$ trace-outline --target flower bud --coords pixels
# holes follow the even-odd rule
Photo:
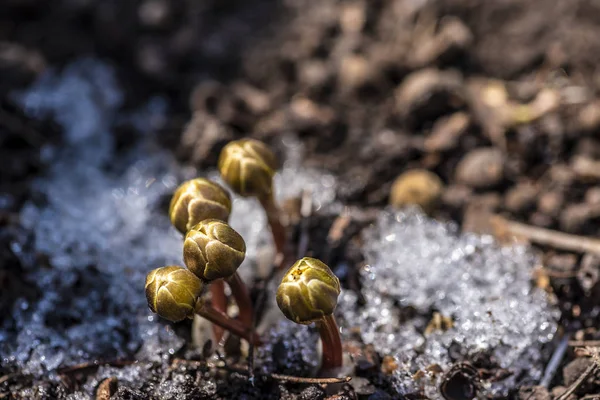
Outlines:
[[[193,226],[205,219],[216,219],[227,221],[231,212],[231,199],[229,193],[222,187],[218,184],[209,180],[202,178],[197,178],[185,182],[177,188],[173,196],[170,204],[169,215],[172,223],[180,232],[184,234]]]
[[[203,221],[191,228],[184,241],[184,261],[189,270],[202,279],[206,281],[210,281],[223,278],[227,278],[233,275],[241,264],[245,257],[246,246],[242,237],[232,228],[227,224],[219,220],[212,219]]]
[[[287,318],[297,323],[308,324],[320,320],[324,317],[332,314],[336,306],[340,288],[339,280],[333,273],[326,264],[317,259],[305,257],[296,262],[285,274],[277,291],[276,298],[278,306]]]
[[[163,318],[173,322],[177,322],[194,315],[195,306],[202,292],[203,284],[201,280],[189,271],[182,267],[178,266],[168,266],[152,270],[147,276],[145,289],[148,305],[152,311],[156,313]]]
[[[259,197],[271,195],[272,190],[272,179],[277,168],[277,161],[275,156],[271,150],[263,143],[259,141],[251,139],[243,139],[228,143],[221,152],[218,162],[218,167],[222,177],[234,191],[243,196],[254,196]]]

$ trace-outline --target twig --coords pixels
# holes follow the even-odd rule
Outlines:
[[[493,216],[491,220],[492,225],[497,236],[504,237],[508,235],[512,235],[524,238],[531,242],[564,250],[582,253],[591,253],[600,255],[600,240],[582,236],[574,235],[552,230],[536,227],[521,223],[508,220],[500,216]]]
[[[568,349],[570,334],[566,334],[561,340],[554,352],[544,372],[544,374],[540,382],[540,386],[548,388],[559,366],[563,359],[567,349]]]
[[[565,400],[578,389],[585,380],[598,369],[598,362],[597,357],[592,357],[593,362],[592,363],[575,382],[572,383],[563,394],[556,398],[556,400]]]
[[[576,340],[574,341],[569,341],[569,346],[574,347],[586,347],[584,346],[591,347],[600,347],[600,340],[582,340],[578,341]]]
[[[316,378],[292,376],[272,373],[268,374],[260,373],[258,374],[275,380],[286,381],[296,383],[319,384],[324,384],[322,385],[330,384],[345,383],[351,381],[352,377],[348,376],[340,378]],[[219,369],[237,373],[244,375],[250,376],[250,372],[247,368],[235,366],[227,365],[219,354],[217,355],[221,361],[220,365],[215,363],[191,360],[179,359],[173,360],[173,363],[181,364],[185,364],[197,366],[206,366],[212,369]]]
[[[286,375],[274,374],[269,374],[270,377],[276,380],[287,381],[297,383],[322,384],[329,384],[346,383],[352,380],[351,376],[347,376],[342,378],[313,378],[299,377]]]

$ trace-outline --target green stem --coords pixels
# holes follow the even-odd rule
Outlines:
[[[333,315],[329,315],[317,322],[317,324],[322,342],[322,357],[323,359],[321,367],[322,372],[336,369],[342,367],[343,360],[342,355],[342,345],[338,327]]]
[[[231,319],[228,315],[214,308],[210,305],[204,304],[201,300],[196,304],[195,313],[206,319],[216,325],[218,325],[235,335],[245,339],[257,346],[261,344],[260,338],[256,335],[255,335],[239,321]]]

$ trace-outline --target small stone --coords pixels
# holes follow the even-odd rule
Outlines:
[[[502,152],[495,148],[480,148],[467,153],[456,167],[456,181],[477,189],[483,189],[493,187],[499,184],[504,179],[504,168],[505,158]]]
[[[594,205],[600,205],[600,187],[591,187],[586,191],[584,199],[587,204]]]
[[[338,74],[340,90],[350,92],[362,89],[368,85],[374,83],[374,70],[365,57],[360,55],[352,54],[344,57],[340,62]]]
[[[583,357],[575,358],[575,359],[566,365],[563,370],[563,374],[564,384],[568,387],[574,383],[586,370],[594,361],[590,358]],[[597,371],[595,374],[591,374],[579,387],[575,394],[584,394],[589,392],[593,388],[595,379],[600,378],[600,375]]]
[[[431,68],[426,68],[408,75],[396,90],[395,95],[395,104],[397,113],[406,119],[409,125],[422,125],[450,111],[454,111],[464,105],[465,99],[462,76],[456,71],[442,71]]]
[[[537,197],[539,192],[537,188],[532,184],[527,182],[528,183],[519,183],[508,190],[505,196],[504,201],[505,208],[509,211],[519,214],[520,213],[525,213],[532,210],[535,206]]]
[[[577,278],[581,286],[585,293],[589,295],[597,288],[600,281],[600,256],[593,254],[585,254],[582,260],[581,266],[577,273]]]
[[[424,145],[426,150],[430,152],[438,152],[451,150],[457,147],[462,136],[466,133],[470,123],[470,118],[468,114],[464,112],[458,112],[447,117],[443,117],[437,120],[434,125],[431,132],[425,140]]]
[[[342,33],[351,34],[359,33],[363,28],[366,22],[366,11],[364,3],[358,2],[347,3],[342,5],[339,16],[339,22]]]
[[[289,106],[289,113],[292,125],[296,130],[300,130],[312,128],[322,128],[329,125],[334,121],[335,117],[334,111],[330,108],[316,103],[305,97],[294,97]]]
[[[572,169],[579,179],[586,181],[596,182],[596,181],[600,180],[600,161],[598,161],[586,156],[577,156],[572,159],[571,165]]]
[[[300,63],[298,70],[298,78],[300,87],[310,92],[314,92],[318,93],[324,89],[332,80],[333,75],[329,64],[324,61],[316,59],[310,59]]]
[[[217,118],[203,111],[196,111],[193,115],[191,120],[185,128],[180,140],[178,151],[178,155],[181,159],[190,161],[197,166],[215,165],[221,148],[229,141],[233,139],[233,133],[230,128],[221,123]]]
[[[151,27],[161,27],[167,24],[171,16],[171,11],[169,2],[162,0],[146,0],[138,7],[138,13],[140,21],[143,25]]]
[[[390,204],[395,207],[404,207],[408,205],[419,205],[426,213],[432,213],[438,205],[443,188],[443,184],[439,177],[433,173],[426,170],[417,169],[408,171],[400,175],[394,182],[391,189],[390,198]]]
[[[272,106],[270,97],[267,93],[255,87],[243,82],[236,82],[231,87],[234,97],[248,110],[253,114],[258,115],[266,113]]]
[[[433,64],[443,64],[451,61],[461,54],[469,46],[473,39],[473,35],[467,26],[457,17],[446,16],[440,19],[437,29],[437,34],[433,37],[429,34],[424,34],[419,38],[416,39],[416,44],[413,51],[408,55],[410,67],[417,68]]]
[[[444,191],[442,195],[442,200],[443,204],[457,210],[462,210],[468,202],[472,195],[472,189],[467,186],[463,185],[449,185]]]
[[[554,190],[541,194],[538,199],[537,206],[538,210],[542,213],[552,217],[557,217],[560,213],[563,206],[565,200],[563,191],[558,190]]]
[[[572,185],[575,179],[575,174],[572,169],[572,168],[564,164],[556,164],[552,165],[548,173],[548,179],[551,183],[560,187],[568,187]]]

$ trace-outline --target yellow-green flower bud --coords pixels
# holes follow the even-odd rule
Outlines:
[[[203,178],[197,178],[185,182],[177,188],[173,196],[170,204],[169,215],[172,223],[178,230],[184,234],[193,226],[205,219],[216,219],[227,221],[231,212],[231,199],[229,194],[223,187],[216,183]]]
[[[285,274],[277,291],[276,298],[278,306],[287,318],[299,324],[309,324],[332,314],[336,306],[340,288],[339,280],[333,273],[326,264],[315,258],[305,257],[296,262]]]
[[[193,316],[196,304],[203,290],[203,284],[201,280],[192,273],[184,268],[179,266],[167,266],[153,270],[147,275],[145,289],[148,305],[152,311],[156,313],[163,318],[173,322],[177,322]]]
[[[277,161],[275,156],[271,150],[263,143],[259,141],[251,139],[243,139],[228,143],[221,152],[218,162],[218,167],[223,179],[234,191],[243,196],[252,196],[261,197],[270,195],[272,191],[272,179],[277,168]]]
[[[191,228],[184,241],[184,261],[189,270],[202,279],[206,281],[210,281],[222,278],[227,278],[233,275],[241,264],[245,257],[246,246],[242,237],[232,228],[227,223],[214,219],[203,221]]]

